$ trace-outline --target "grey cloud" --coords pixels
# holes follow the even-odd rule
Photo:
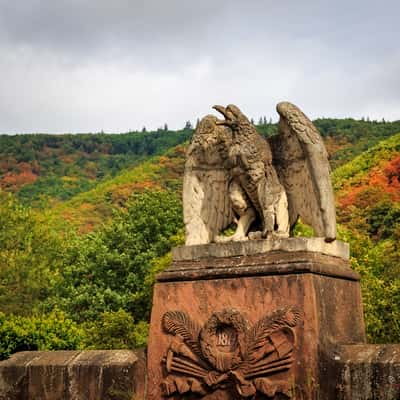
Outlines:
[[[153,1],[102,0],[90,1],[68,0],[49,1],[29,0],[25,2],[5,2],[0,17],[2,37],[18,44],[49,48],[55,51],[81,51],[91,53],[103,49],[123,47],[124,51],[149,45],[157,47],[176,40],[185,41],[202,34],[213,17],[218,12],[218,8],[213,5],[218,2],[199,3],[194,10],[190,5],[191,1]]]
[[[194,119],[210,111],[209,106],[216,102],[235,102],[256,119],[260,115],[275,116],[275,103],[283,99],[298,102],[311,117],[326,116],[338,117],[372,115],[394,119],[398,118],[400,84],[398,76],[400,53],[397,41],[400,29],[396,20],[400,7],[395,1],[385,1],[384,6],[375,1],[245,1],[132,0],[30,0],[13,2],[0,0],[0,132],[34,131],[121,131],[144,126],[155,128],[167,122],[173,127],[181,127],[186,119]]]
[[[350,43],[360,48],[373,45],[378,40],[380,46],[384,45],[391,29],[396,27],[397,22],[395,17],[398,6],[386,0],[384,8],[376,2],[360,1],[343,2],[311,1],[306,2],[290,1],[277,2],[269,1],[253,1],[245,2],[236,0],[226,1],[204,0],[200,2],[177,0],[132,0],[56,0],[28,0],[14,2],[4,1],[0,15],[1,37],[20,44],[49,48],[54,51],[69,52],[79,51],[91,55],[95,52],[103,52],[112,49],[134,56],[135,52],[159,52],[183,49],[191,53],[232,49],[247,42],[269,43],[270,39],[287,42],[310,38],[317,38],[334,47],[345,47]]]

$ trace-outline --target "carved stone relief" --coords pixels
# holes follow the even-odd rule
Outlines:
[[[259,134],[255,127],[241,110],[236,105],[220,106],[213,106],[225,118],[219,119],[213,116],[206,116],[199,123],[187,152],[183,185],[183,210],[186,235],[186,245],[199,245],[214,242],[241,241],[251,239],[266,239],[285,238],[289,236],[299,218],[314,229],[315,236],[324,238],[328,243],[336,239],[336,222],[334,197],[330,177],[330,170],[327,152],[322,139],[317,129],[298,107],[288,102],[283,102],[276,106],[281,119],[278,125],[278,134],[266,139]],[[230,236],[221,235],[232,223],[236,223],[236,232]]]
[[[287,374],[294,360],[292,353],[295,347],[295,335],[294,328],[300,320],[300,312],[295,307],[283,307],[267,315],[251,326],[239,311],[231,309],[214,312],[202,327],[181,311],[171,311],[164,314],[162,324],[165,332],[173,336],[163,361],[166,376],[162,384],[163,395],[166,396],[195,394],[205,399],[217,391],[226,391],[235,395],[237,399],[253,397],[258,393],[273,399],[277,393],[291,397],[290,383]]]

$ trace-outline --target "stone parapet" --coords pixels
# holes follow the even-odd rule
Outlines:
[[[7,360],[0,362],[0,400],[143,400],[145,395],[145,381],[146,359],[144,351],[116,350],[101,351],[95,350],[93,351],[37,351],[16,353]]]
[[[371,344],[355,344],[349,345],[336,346],[326,353],[324,361],[321,366],[323,378],[327,384],[327,389],[333,399],[342,400],[396,400],[400,399],[400,344],[385,344],[381,345]]]

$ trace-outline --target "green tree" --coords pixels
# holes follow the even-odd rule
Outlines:
[[[30,209],[22,206],[12,195],[0,191],[0,308],[3,312],[29,315],[50,293],[58,277],[58,268],[63,263],[65,249],[61,244],[62,239],[46,225],[46,221],[44,221]]]
[[[57,295],[51,299],[50,304],[59,304],[71,317],[80,322],[95,321],[103,312],[115,312],[121,309],[131,314],[138,321],[148,319],[151,305],[151,292],[145,284],[146,278],[152,269],[152,262],[169,251],[173,242],[172,238],[182,226],[181,205],[175,193],[162,191],[137,194],[128,202],[127,208],[116,212],[113,222],[98,232],[90,234],[85,238],[77,238],[76,243],[67,260],[62,272],[63,280],[57,288]]]

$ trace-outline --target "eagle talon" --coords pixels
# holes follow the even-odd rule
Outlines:
[[[273,235],[273,232],[269,230],[264,230],[261,235],[263,239],[272,239]]]

